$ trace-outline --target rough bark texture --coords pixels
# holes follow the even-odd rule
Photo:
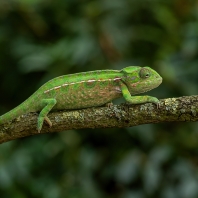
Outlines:
[[[108,107],[101,107],[70,111],[51,112],[48,116],[54,125],[51,128],[45,123],[40,133],[48,133],[57,132],[74,129],[93,128],[130,127],[138,125],[153,123],[176,122],[180,121],[181,122],[198,121],[198,96],[184,96],[177,98],[169,98],[160,100],[160,107],[158,108],[153,104],[149,103],[141,105],[129,105],[127,104],[115,105]],[[23,115],[12,121],[4,124],[0,126],[0,143],[6,142],[15,139],[32,135],[38,134],[36,129],[37,119],[37,113],[28,113],[30,114]]]

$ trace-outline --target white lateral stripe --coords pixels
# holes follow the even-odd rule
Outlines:
[[[89,80],[86,82],[95,82],[97,80]]]
[[[58,89],[62,87],[60,86],[56,86],[58,87],[54,87],[54,89]]]
[[[105,80],[101,79],[97,80],[93,79],[86,81],[82,80],[84,81],[76,82],[74,84],[74,82],[62,84],[62,85],[54,87],[43,92],[46,93],[47,93],[53,90],[55,90],[65,86],[73,85],[87,82],[89,83],[92,82],[97,82],[95,81],[101,82],[110,81],[108,82],[113,81],[119,80],[122,78],[117,77],[113,79],[103,79]]]
[[[115,80],[119,80],[122,79],[118,77],[113,79],[115,82]]]

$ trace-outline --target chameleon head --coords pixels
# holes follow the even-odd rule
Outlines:
[[[125,75],[122,77],[122,81],[125,83],[129,90],[132,95],[141,93],[146,92],[159,86],[162,82],[162,77],[154,70],[149,67],[148,67],[131,66],[127,67],[120,71]]]

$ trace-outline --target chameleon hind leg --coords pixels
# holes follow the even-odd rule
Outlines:
[[[56,103],[57,102],[56,99],[52,98],[50,99],[44,99],[41,101],[43,108],[39,114],[38,119],[37,127],[39,134],[41,130],[43,125],[44,120],[48,123],[51,128],[52,124],[50,120],[47,116],[48,112],[49,113]]]

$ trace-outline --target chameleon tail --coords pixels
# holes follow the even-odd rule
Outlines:
[[[33,101],[31,102],[32,99],[30,98],[28,99],[21,104],[16,107],[10,111],[6,113],[1,116],[0,117],[0,124],[3,124],[16,118],[20,116],[21,115],[26,114],[30,112],[32,112],[33,106],[34,106],[33,103],[34,105]],[[32,103],[32,108],[30,108],[30,106]]]

